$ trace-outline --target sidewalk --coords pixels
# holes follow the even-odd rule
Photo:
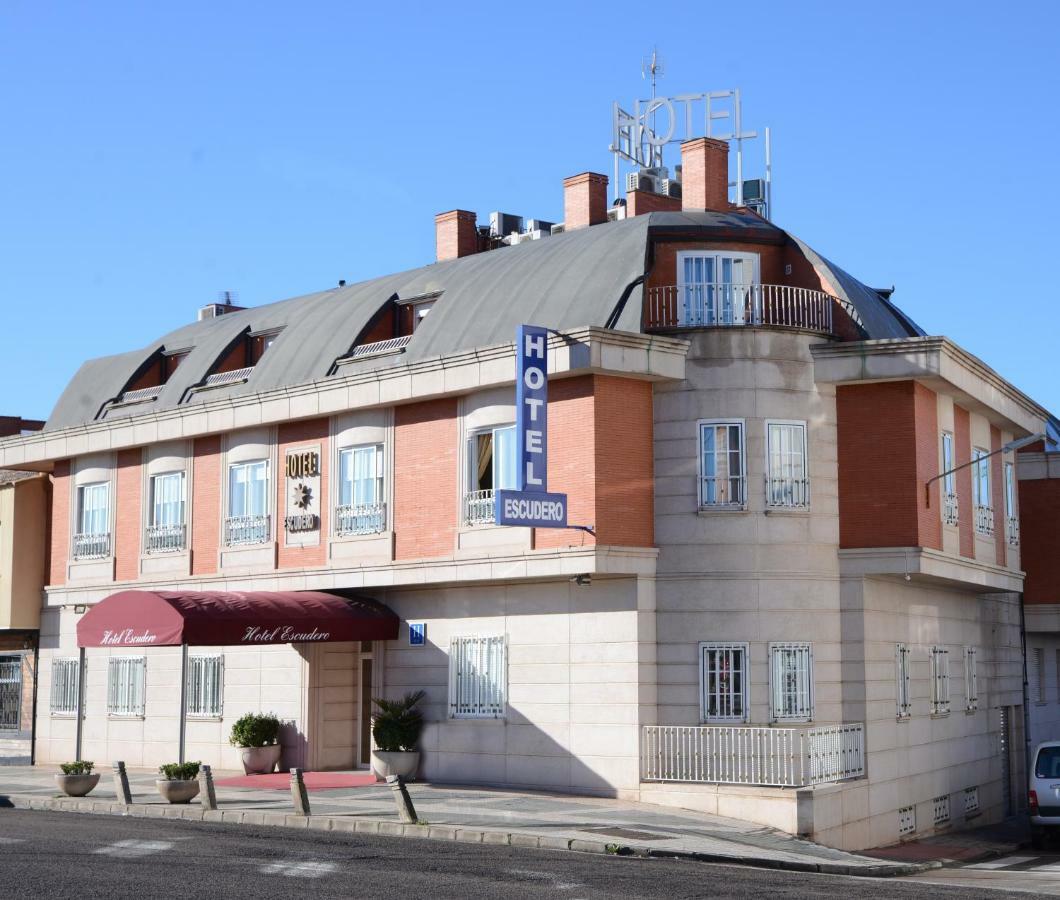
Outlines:
[[[414,783],[408,786],[421,824],[401,825],[390,788],[383,785],[312,790],[310,794],[311,817],[295,816],[290,791],[217,786],[218,811],[204,811],[195,800],[190,805],[172,806],[162,800],[154,786],[155,773],[141,770],[129,772],[133,801],[131,808],[118,804],[109,767],[103,769],[100,783],[87,799],[66,798],[57,792],[51,768],[13,767],[0,769],[0,806],[184,819],[248,825],[268,825],[589,852],[671,857],[843,875],[884,876],[908,875],[939,865],[925,860],[891,860],[834,850],[751,823],[644,804],[539,792],[518,792]],[[215,782],[239,774],[216,772]]]
[[[1029,822],[1026,816],[1015,816],[1003,822],[951,833],[946,833],[877,850],[866,851],[866,855],[883,860],[909,863],[936,861],[944,865],[971,863],[1013,854],[1027,844],[1030,838]]]

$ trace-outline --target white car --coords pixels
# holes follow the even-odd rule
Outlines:
[[[1031,831],[1032,845],[1037,849],[1043,845],[1047,833],[1055,833],[1060,830],[1060,740],[1040,744],[1035,750],[1029,788],[1029,810],[1031,817]]]

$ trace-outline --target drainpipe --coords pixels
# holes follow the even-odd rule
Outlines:
[[[35,765],[36,761],[37,712],[38,702],[39,672],[39,631],[34,635],[32,648],[33,656],[33,682],[31,720],[31,742],[30,765]]]
[[[1031,769],[1033,749],[1031,742],[1029,707],[1029,690],[1027,660],[1027,649],[1024,594],[1021,590],[1019,594],[1020,612],[1020,633],[1022,656],[1022,688],[1024,735],[1025,768],[1022,788],[1019,797],[1026,797],[1026,785]],[[1023,805],[1022,800],[1017,800],[1016,809],[1022,809]]]
[[[184,642],[181,646],[181,667],[179,729],[179,743],[178,762],[182,765],[185,761],[187,694],[188,643]]]
[[[79,647],[78,686],[76,724],[76,744],[75,761],[80,761],[82,757],[83,725],[84,716],[86,647]]]

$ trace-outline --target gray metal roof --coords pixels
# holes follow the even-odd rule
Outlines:
[[[183,326],[139,350],[85,362],[67,387],[44,427],[49,431],[95,420],[108,402],[118,397],[137,371],[160,349],[191,351],[153,401],[111,410],[107,417],[130,415],[322,380],[390,297],[408,298],[441,291],[441,296],[400,357],[371,358],[355,363],[358,371],[511,341],[516,325],[526,322],[561,329],[606,324],[630,285],[644,274],[649,232],[701,234],[704,239],[787,240],[787,234],[756,215],[735,211],[654,213],[584,229],[232,313]],[[909,335],[902,316],[879,295],[795,240],[837,295],[857,308],[871,338]],[[247,381],[211,391],[193,392],[228,346],[244,332],[283,330],[253,369]],[[620,330],[641,330],[641,288],[634,285],[612,326]]]

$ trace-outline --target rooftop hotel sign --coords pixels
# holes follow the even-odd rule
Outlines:
[[[567,528],[567,495],[547,492],[547,347],[548,329],[536,326],[522,325],[516,329],[516,448],[517,490],[498,490],[495,495],[495,520],[497,524],[513,526]]]

